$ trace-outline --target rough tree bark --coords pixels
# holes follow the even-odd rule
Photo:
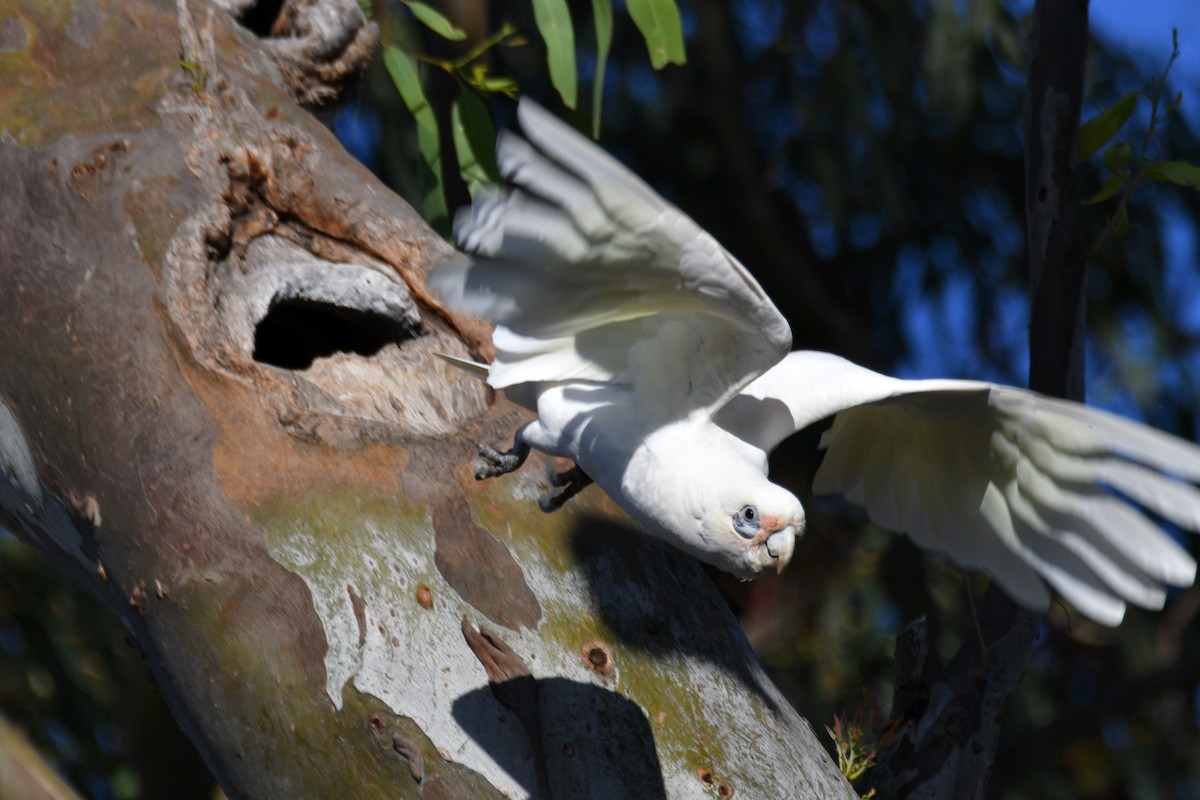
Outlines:
[[[1026,177],[1026,216],[1032,301],[1030,323],[1030,387],[1045,394],[1083,401],[1086,244],[1083,238],[1077,148],[1088,38],[1088,0],[1038,0],[1034,8],[1030,66],[1023,112]],[[923,619],[908,626],[898,639],[895,658],[896,688],[892,714],[897,723],[895,740],[882,755],[874,780],[882,798],[985,798],[997,748],[1001,715],[1022,674],[1036,637],[1040,617],[1020,609],[993,584],[979,607],[977,637],[968,638],[940,677],[930,680],[924,675],[928,645]]]
[[[378,37],[353,0],[168,4],[160,0],[2,0],[0,21],[0,523],[50,556],[124,621],[172,708],[230,797],[714,797],[854,797],[810,729],[768,681],[715,588],[691,559],[635,533],[596,490],[553,517],[537,511],[538,471],[480,485],[471,478],[474,440],[507,440],[521,414],[434,357],[484,348],[486,331],[441,309],[425,289],[424,274],[453,250],[349,156],[299,103],[330,100],[361,70]]]

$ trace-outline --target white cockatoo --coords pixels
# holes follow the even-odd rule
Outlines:
[[[1200,530],[1200,447],[1112,414],[1016,388],[971,380],[896,380],[824,352],[792,351],[789,326],[752,276],[717,241],[597,146],[533,103],[522,100],[517,113],[527,140],[502,133],[497,156],[508,187],[488,187],[456,220],[455,235],[466,257],[436,272],[431,281],[446,305],[494,321],[495,359],[486,369],[487,383],[538,412],[506,454],[480,444],[486,462],[476,477],[492,476],[518,469],[531,447],[578,464],[558,481],[566,488],[542,507],[553,508],[593,480],[650,533],[744,580],[786,566],[806,522],[799,499],[767,478],[769,451],[797,430],[836,414],[820,445],[826,452],[814,483],[815,493],[840,493],[865,508],[872,520],[945,554],[961,566],[986,571],[1022,606],[1044,611],[1050,599],[1047,582],[1081,613],[1110,627],[1121,622],[1127,603],[1161,609],[1166,587],[1191,585],[1197,564],[1145,511],[1188,530]]]

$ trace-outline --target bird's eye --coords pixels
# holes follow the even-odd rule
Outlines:
[[[744,537],[749,538],[753,538],[759,531],[760,527],[758,510],[752,505],[746,505],[738,513],[733,516],[733,524],[735,531]]]

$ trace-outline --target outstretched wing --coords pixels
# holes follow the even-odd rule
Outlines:
[[[609,381],[630,384],[643,401],[636,405],[655,423],[701,411],[709,414],[785,355],[790,347],[790,331],[784,319],[748,272],[708,234],[601,149],[533,103],[523,99],[517,113],[528,141],[502,133],[497,160],[510,186],[487,188],[456,221],[455,232],[461,250],[473,256],[438,270],[431,279],[444,303],[497,323],[493,338],[497,353],[488,381],[497,389],[528,382],[576,380]]]
[[[865,508],[876,524],[908,533],[919,545],[946,553],[959,564],[989,572],[1019,603],[1044,610],[1050,597],[1039,575],[1082,613],[1109,626],[1121,622],[1127,601],[1150,609],[1163,606],[1166,585],[1189,586],[1195,578],[1196,562],[1146,514],[1195,532],[1200,525],[1200,446],[1102,411],[1020,389],[979,382],[942,380],[908,381],[887,377],[825,353],[796,352],[749,386],[716,417],[718,423],[767,452],[793,432],[834,413],[836,417],[820,443],[827,452],[813,484],[816,493],[840,493]]]

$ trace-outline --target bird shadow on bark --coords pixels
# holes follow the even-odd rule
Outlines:
[[[584,583],[606,627],[621,644],[660,658],[678,657],[689,663],[703,662],[730,676],[758,695],[773,712],[779,709],[780,696],[768,689],[770,684],[718,587],[703,572],[703,568],[691,557],[629,525],[617,525],[610,519],[585,517],[569,532],[569,545],[584,575]],[[728,624],[713,623],[728,616]],[[698,594],[697,585],[709,588]]]
[[[529,758],[534,759],[533,778],[522,779],[524,789],[534,797],[567,800],[596,797],[635,797],[653,800],[667,797],[655,742],[649,721],[640,707],[616,692],[597,685],[560,678],[536,679],[527,675],[466,693],[453,702],[453,716],[460,726],[512,776],[530,776]],[[523,754],[509,740],[498,738],[495,725],[481,724],[481,720],[494,715],[516,713],[529,739],[530,749]],[[507,711],[502,696],[535,697],[536,719],[529,719],[520,709]]]

